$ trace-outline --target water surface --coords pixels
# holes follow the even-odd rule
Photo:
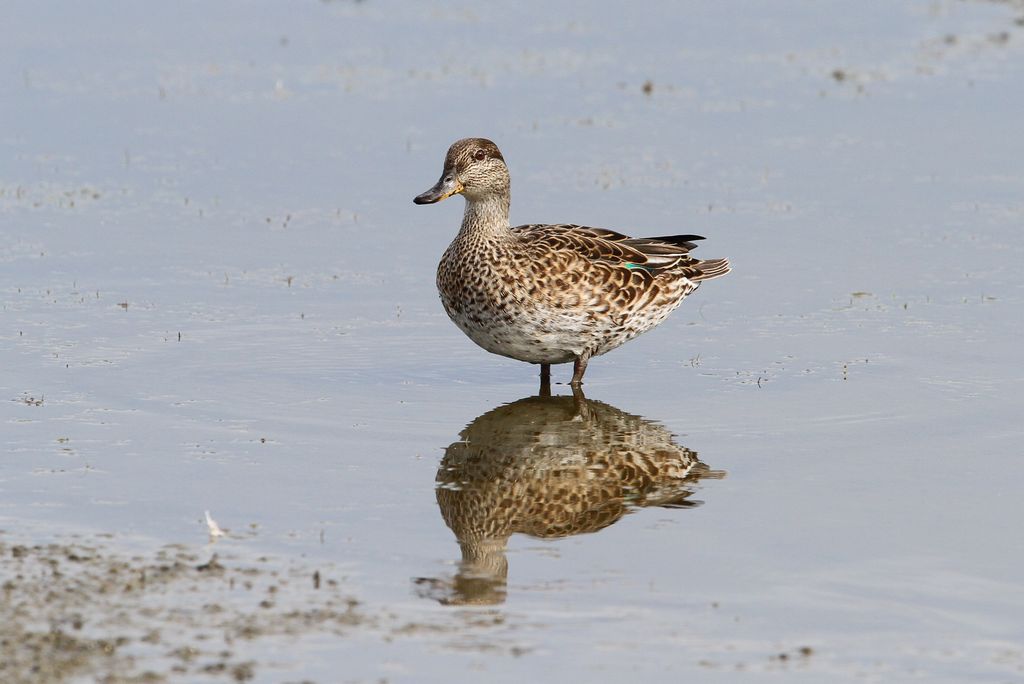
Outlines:
[[[1014,2],[651,4],[633,13],[609,4],[505,7],[340,1],[280,4],[10,5],[2,29],[0,160],[0,543],[2,678],[34,682],[33,663],[56,662],[49,682],[151,676],[174,681],[519,681],[530,678],[864,681],[1015,681],[1024,672],[1020,491],[1022,286],[1024,7]],[[730,258],[734,272],[701,288],[662,327],[591,363],[582,402],[558,384],[551,399],[537,398],[536,368],[479,351],[446,319],[433,289],[434,267],[460,221],[462,199],[419,208],[410,199],[435,181],[448,144],[470,134],[498,142],[513,174],[513,222],[570,221],[639,234],[702,233],[699,256]],[[206,509],[229,534],[209,544]]]

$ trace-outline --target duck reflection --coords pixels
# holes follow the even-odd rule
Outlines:
[[[572,396],[533,396],[496,408],[475,419],[447,449],[438,469],[436,496],[444,520],[457,537],[463,556],[454,580],[418,579],[419,593],[447,604],[496,604],[504,601],[508,567],[506,544],[513,532],[546,539],[595,532],[616,522],[633,508],[653,506],[682,509],[702,503],[691,498],[700,478],[722,478],[725,472],[711,470],[690,450],[675,444],[671,433],[662,426],[599,401],[588,401],[579,390]]]

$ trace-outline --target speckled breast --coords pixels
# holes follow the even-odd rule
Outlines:
[[[613,293],[601,290],[600,283],[580,284],[579,293],[569,293],[546,281],[544,276],[532,275],[528,265],[515,265],[499,259],[476,259],[449,248],[438,267],[437,285],[444,308],[455,324],[478,345],[490,352],[531,363],[567,363],[585,352],[597,357],[662,322],[678,305],[689,290],[683,283],[672,283],[651,299],[623,302],[618,306],[606,300]],[[503,264],[520,277],[497,272],[494,264]]]
[[[581,327],[581,321],[573,322],[573,318],[583,318],[578,314],[552,311],[530,299],[524,289],[504,282],[487,264],[477,263],[472,265],[448,259],[447,254],[438,267],[437,285],[441,301],[451,320],[475,343],[490,352],[530,363],[563,363],[572,361],[582,348],[580,334],[571,332]]]

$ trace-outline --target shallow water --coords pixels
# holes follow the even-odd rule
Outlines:
[[[44,682],[156,677],[177,681],[517,681],[532,678],[860,681],[1014,681],[1024,675],[1020,474],[1022,288],[1020,227],[1024,224],[1024,5],[1013,2],[654,4],[627,14],[617,5],[491,7],[339,1],[297,4],[10,5],[2,28],[0,94],[0,584],[0,679],[39,682],[38,663],[60,661]],[[572,221],[640,234],[701,233],[700,257],[730,257],[733,273],[703,286],[663,326],[590,364],[583,402],[559,384],[552,400],[537,399],[536,368],[481,352],[446,319],[433,288],[435,263],[460,222],[462,199],[419,208],[410,199],[435,182],[446,146],[463,135],[486,135],[499,143],[513,173],[513,222]],[[207,509],[229,535],[209,543],[203,512]],[[584,507],[567,512],[566,497],[580,492]],[[650,476],[627,467],[646,455]]]

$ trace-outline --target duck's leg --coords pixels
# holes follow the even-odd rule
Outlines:
[[[571,385],[571,389],[573,394],[574,414],[574,419],[578,418],[582,420],[588,420],[590,417],[589,407],[581,386],[577,385]]]
[[[590,353],[585,352],[577,357],[574,363],[574,373],[570,383],[571,386],[578,387],[582,385],[582,380],[585,373],[590,356]]]
[[[550,364],[543,363],[541,364],[540,383],[540,391],[539,393],[541,397],[551,397],[550,376]]]

